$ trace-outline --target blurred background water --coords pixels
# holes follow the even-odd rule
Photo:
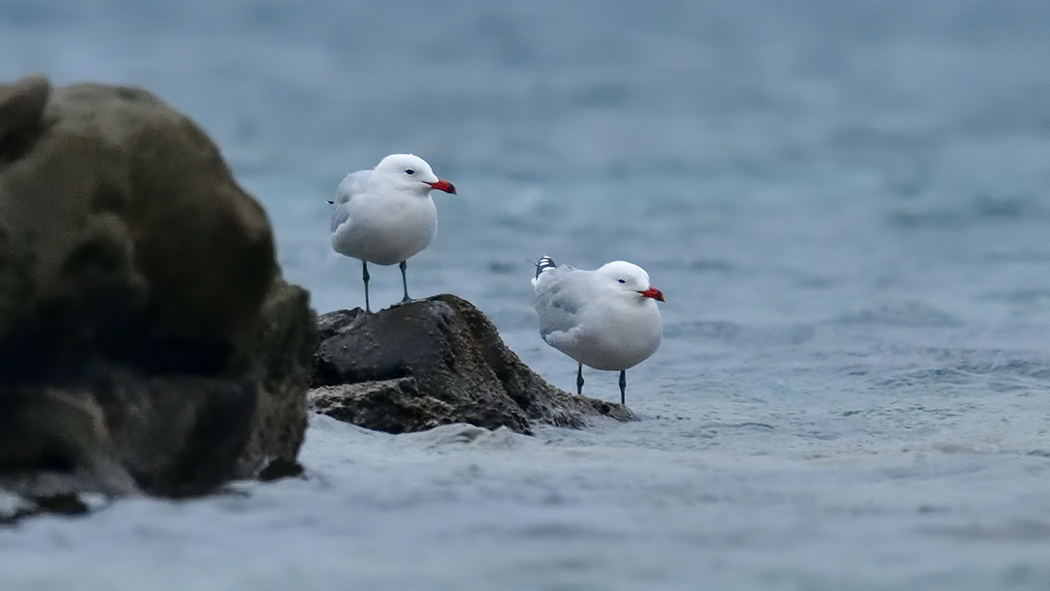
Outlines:
[[[664,294],[665,343],[653,358],[628,373],[628,404],[647,420],[577,432],[545,428],[534,438],[456,428],[394,438],[317,418],[302,455],[311,479],[243,488],[244,495],[192,503],[128,502],[71,523],[49,517],[0,532],[0,581],[5,589],[479,588],[1050,589],[1050,339],[1050,67],[1050,4],[1039,2],[856,1],[561,2],[185,0],[181,2],[3,0],[0,4],[0,80],[41,72],[61,84],[90,80],[144,86],[196,120],[217,141],[241,183],[267,206],[285,275],[310,289],[319,312],[363,305],[358,263],[330,252],[327,203],[342,177],[393,152],[414,152],[458,186],[459,196],[436,194],[441,226],[434,244],[409,262],[410,291],[416,297],[452,291],[481,307],[525,361],[560,388],[573,389],[575,364],[539,340],[532,311],[531,262],[543,254],[584,269],[622,258],[643,266]],[[400,299],[400,274],[392,267],[373,270],[373,306]],[[616,399],[615,373],[587,373],[589,395]]]

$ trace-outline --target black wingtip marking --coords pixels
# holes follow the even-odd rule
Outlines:
[[[544,271],[549,268],[555,268],[558,266],[554,263],[553,259],[547,256],[545,256],[540,258],[536,265],[536,278]]]

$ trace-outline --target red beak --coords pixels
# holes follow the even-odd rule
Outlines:
[[[438,190],[443,191],[450,194],[455,194],[457,193],[456,189],[454,185],[448,181],[440,178],[437,182],[433,183],[428,183],[434,190]]]
[[[653,298],[653,299],[661,302],[665,302],[662,292],[654,287],[650,287],[650,288],[644,291],[638,292],[644,297]]]

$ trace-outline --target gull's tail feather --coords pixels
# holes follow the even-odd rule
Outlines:
[[[542,256],[536,264],[536,278],[538,278],[541,273],[547,269],[552,268],[556,268],[557,266],[551,257],[547,256]]]

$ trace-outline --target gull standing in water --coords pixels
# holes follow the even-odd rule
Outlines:
[[[625,403],[626,370],[649,358],[657,350],[662,338],[662,323],[656,301],[664,302],[663,292],[650,285],[648,274],[639,266],[623,261],[610,262],[594,271],[581,270],[565,265],[558,267],[550,257],[542,257],[537,264],[536,276],[531,280],[536,292],[535,308],[538,316],[540,333],[545,342],[578,362],[577,393],[582,394],[583,381],[582,365],[601,370],[619,371],[621,403]]]
[[[384,266],[399,264],[402,275],[404,292],[403,302],[410,301],[407,289],[407,259],[426,248],[435,236],[438,224],[436,207],[430,196],[432,189],[457,194],[453,184],[436,176],[427,162],[412,154],[394,154],[386,157],[373,169],[349,173],[338,187],[335,199],[328,202],[334,205],[331,221],[331,242],[334,250],[343,255],[361,260],[365,294],[366,312],[370,312],[368,286],[370,277],[367,266],[369,262]]]

